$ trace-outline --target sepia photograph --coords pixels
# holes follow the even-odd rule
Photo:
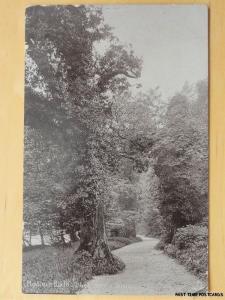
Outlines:
[[[39,5],[27,7],[25,17],[25,85],[23,219],[22,293],[37,294],[130,295],[166,295],[199,294],[208,292],[208,7],[204,5],[140,5],[57,5],[43,6]]]

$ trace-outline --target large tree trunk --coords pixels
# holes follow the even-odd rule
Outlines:
[[[91,249],[93,242],[93,220],[90,216],[90,218],[86,220],[84,217],[81,223],[80,232],[80,244],[78,250],[77,248],[77,252],[82,251],[87,251],[91,253]]]
[[[107,242],[107,238],[105,228],[104,211],[104,207],[102,203],[100,202],[97,207],[96,210],[95,222],[94,227],[94,238],[92,246],[92,254],[93,258],[101,258],[105,257],[109,259],[112,259],[112,254],[110,250]]]
[[[112,274],[116,273],[121,270],[125,267],[124,263],[122,262],[116,257],[112,254],[110,250],[108,245],[107,238],[105,230],[104,211],[104,206],[102,202],[99,202],[96,208],[96,212],[94,218],[89,220],[84,221],[81,227],[80,240],[80,245],[78,251],[86,250],[90,253],[93,259],[93,273],[96,275],[107,273],[105,274]]]

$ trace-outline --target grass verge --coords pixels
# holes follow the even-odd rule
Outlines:
[[[92,258],[88,252],[74,253],[80,242],[72,243],[72,247],[46,246],[45,247],[37,246],[29,250],[23,252],[23,263],[22,288],[24,293],[57,294],[76,294],[83,287],[86,282],[92,278],[93,272],[93,263]],[[114,250],[142,240],[139,238],[134,238],[114,237],[109,239],[109,246],[111,250]],[[116,269],[121,270],[124,268],[124,263],[115,257],[115,265]],[[115,273],[112,269],[111,273]]]
[[[90,255],[86,253],[74,255],[75,248],[77,247],[74,245],[68,248],[48,246],[23,252],[23,268],[22,285],[24,293],[43,293],[76,294],[83,286],[86,281],[92,278],[92,264]]]

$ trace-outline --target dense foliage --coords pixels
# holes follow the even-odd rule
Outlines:
[[[160,210],[161,214],[164,218],[168,241],[171,241],[177,228],[190,224],[194,224],[200,222],[203,217],[207,216],[207,191],[208,187],[207,180],[207,149],[208,145],[207,132],[207,113],[206,109],[207,105],[207,85],[203,82],[198,84],[196,94],[196,99],[190,100],[186,95],[178,94],[173,97],[169,103],[165,117],[165,125],[159,133],[159,140],[154,150],[156,157],[156,161],[154,164],[155,171],[160,181]]]
[[[180,247],[182,243],[193,252],[201,248],[206,258],[206,247],[208,204],[208,138],[207,134],[208,110],[207,80],[201,81],[192,87],[185,85],[184,89],[168,100],[162,98],[159,87],[145,92],[131,93],[130,83],[141,75],[142,60],[135,56],[131,46],[123,46],[113,34],[111,28],[105,24],[100,7],[84,6],[35,6],[27,9],[26,28],[26,80],[25,129],[24,232],[29,233],[29,237],[25,236],[26,244],[32,244],[32,235],[39,234],[43,245],[45,241],[45,235],[50,235],[54,242],[65,244],[65,233],[69,234],[72,241],[77,240],[76,231],[81,231],[80,246],[78,250],[90,255],[93,263],[92,272],[96,274],[105,273],[114,273],[124,268],[124,264],[111,254],[106,235],[110,235],[105,226],[105,222],[114,226],[121,226],[125,228],[124,235],[128,239],[135,236],[137,231],[152,236],[161,238],[161,244],[169,254],[171,250],[180,249],[174,255],[186,264],[187,256]],[[99,53],[97,45],[103,41],[107,46],[104,53]],[[118,244],[126,244],[127,239],[113,241],[112,249],[118,248]],[[186,240],[192,242],[186,246]],[[205,244],[201,247],[202,238]]]
[[[186,266],[188,270],[193,271],[197,275],[201,277],[202,279],[207,280],[208,270],[208,231],[206,226],[200,225],[188,225],[185,227],[179,228],[174,236],[172,243],[165,246],[165,252],[170,256],[177,258],[180,262]]]

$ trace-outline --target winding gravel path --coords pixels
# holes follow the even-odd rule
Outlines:
[[[135,243],[113,251],[113,253],[119,257],[125,262],[126,266],[125,270],[119,274],[113,275],[96,276],[81,290],[79,294],[91,294],[98,295],[102,294],[115,295],[173,295],[177,292],[194,292],[203,288],[203,283],[196,277],[190,273],[181,265],[174,260],[165,255],[162,251],[156,250],[154,248],[158,241],[157,239],[144,237],[140,237],[144,240],[141,242]]]

